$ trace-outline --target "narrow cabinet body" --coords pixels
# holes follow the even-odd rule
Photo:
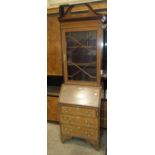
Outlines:
[[[62,70],[62,66],[61,43],[61,37],[60,28],[60,24],[58,20],[58,16],[49,14],[48,16],[47,14],[47,73],[48,75],[61,76],[63,75]]]

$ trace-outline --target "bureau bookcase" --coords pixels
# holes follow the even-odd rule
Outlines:
[[[101,63],[103,43],[103,34],[102,23],[103,15],[98,14],[92,10],[90,6],[86,4],[85,7],[89,8],[89,11],[81,14],[73,14],[72,9],[77,6],[70,6],[64,15],[59,18],[61,31],[61,37],[63,58],[64,82],[66,82],[62,85],[59,98],[59,104],[60,126],[61,137],[62,143],[69,139],[73,137],[78,137],[84,139],[93,145],[97,149],[99,148],[100,138],[100,116],[101,94],[101,88],[100,84],[101,80]]]

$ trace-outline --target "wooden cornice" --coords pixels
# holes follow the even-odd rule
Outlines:
[[[59,21],[61,22],[76,21],[86,20],[99,19],[101,20],[103,16],[102,15],[95,12],[89,4],[84,4],[84,7],[85,5],[87,9],[88,7],[88,12],[81,14],[83,15],[79,14],[73,14],[72,11],[74,7],[75,9],[76,5],[71,5],[67,10],[63,16],[59,17]]]

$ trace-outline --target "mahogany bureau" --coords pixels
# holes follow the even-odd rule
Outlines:
[[[84,139],[90,143],[97,149],[99,148],[100,134],[100,97],[101,89],[100,87],[84,86],[74,85],[70,85],[64,84],[61,89],[60,94],[59,103],[60,111],[60,121],[61,139],[63,143],[66,140],[70,139],[73,137],[78,137]]]
[[[103,23],[106,18],[102,14],[98,14],[92,9],[90,5],[86,4],[85,5],[89,12],[85,12],[78,14],[74,14],[73,9],[77,7],[75,5],[69,6],[65,13],[60,17],[59,17],[61,33],[61,38],[63,59],[64,83],[61,88],[59,99],[60,130],[62,143],[63,142],[74,137],[78,137],[84,139],[93,145],[97,149],[99,148],[100,136],[100,116],[101,94],[101,62],[103,46]]]

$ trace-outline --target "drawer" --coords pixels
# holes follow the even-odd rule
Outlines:
[[[98,130],[94,129],[87,128],[78,126],[65,125],[61,125],[61,128],[62,134],[72,136],[74,137],[87,138],[95,140],[99,138],[99,134]]]
[[[60,122],[63,124],[68,124],[73,125],[86,127],[93,128],[98,128],[99,126],[99,122],[97,118],[92,118],[77,116],[63,115],[63,113],[60,117]]]
[[[74,107],[70,106],[61,106],[61,113],[64,114],[72,115],[77,116],[82,116],[89,117],[93,118],[98,117],[98,110],[97,109],[89,108],[76,107],[78,106]]]
[[[47,119],[53,121],[58,121],[59,120],[58,107],[58,98],[56,97],[49,97],[48,95],[47,102]]]

